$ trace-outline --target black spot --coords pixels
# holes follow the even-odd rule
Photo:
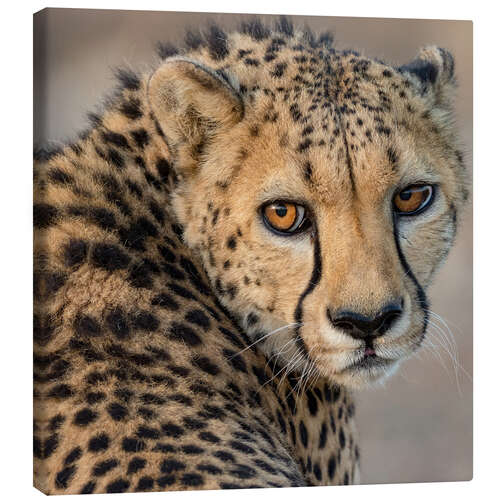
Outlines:
[[[302,419],[299,425],[299,432],[301,440],[302,443],[304,447],[307,447],[308,443],[308,432],[306,427],[303,422]]]
[[[42,203],[38,203],[33,206],[33,223],[34,227],[39,228],[45,228],[50,226],[54,224],[59,214],[57,207]]]
[[[152,314],[146,311],[138,311],[134,316],[132,320],[133,322],[133,326],[136,328],[147,331],[154,331],[158,329],[160,323],[158,319]]]
[[[115,149],[110,147],[109,149],[108,147],[107,157],[108,161],[118,168],[118,169],[122,169],[125,165],[125,161],[122,155]]]
[[[129,336],[130,332],[130,329],[126,319],[124,311],[119,307],[117,307],[107,314],[105,322],[115,336],[119,339],[123,339]]]
[[[68,484],[74,475],[76,471],[76,467],[77,466],[74,465],[67,467],[60,471],[56,476],[55,482],[55,486],[58,488],[67,488]]]
[[[177,438],[183,435],[185,431],[179,426],[171,422],[163,423],[161,427],[163,432],[167,437]]]
[[[159,158],[156,163],[156,168],[159,174],[161,179],[164,181],[168,180],[169,176],[173,175],[173,170],[171,165],[169,161],[164,158]]]
[[[140,79],[135,73],[128,69],[119,68],[115,71],[115,75],[121,84],[122,87],[129,90],[139,90],[140,86]]]
[[[160,245],[157,246],[157,247],[163,259],[171,263],[175,262],[176,258],[176,256],[171,250],[164,246]]]
[[[119,246],[111,244],[97,243],[92,251],[91,258],[95,266],[103,268],[109,271],[113,271],[126,268],[129,264],[131,259]]]
[[[88,247],[87,243],[83,240],[71,239],[68,244],[64,248],[64,259],[67,266],[70,267],[81,265],[86,258]]]
[[[48,394],[48,397],[52,397],[60,399],[64,399],[70,397],[74,394],[72,389],[71,388],[71,387],[66,384],[59,384],[52,388]]]
[[[146,393],[142,395],[141,394],[141,399],[144,404],[146,404],[161,405],[165,403],[164,399],[154,394],[150,393]]]
[[[205,472],[211,475],[217,475],[222,474],[223,470],[218,467],[214,465],[210,464],[200,464],[196,467],[200,472]]]
[[[168,334],[169,338],[180,342],[184,342],[190,346],[196,346],[201,344],[201,340],[200,338],[193,329],[184,324],[176,322],[173,322],[171,326]]]
[[[278,78],[282,77],[287,67],[287,64],[283,62],[279,63],[277,63],[274,68],[274,69],[271,74],[272,77]]]
[[[230,474],[237,477],[241,479],[247,479],[253,477],[255,477],[257,473],[256,470],[251,467],[247,465],[241,464],[239,464],[236,468],[228,470]]]
[[[235,250],[237,245],[235,236],[231,236],[227,241],[227,247],[232,250]]]
[[[127,408],[116,402],[112,402],[107,408],[107,410],[112,419],[116,421],[120,421],[124,419],[128,414],[128,412]]]
[[[175,280],[184,280],[185,276],[183,272],[181,271],[176,267],[170,264],[165,263],[162,267],[163,267],[164,272],[171,278]]]
[[[127,279],[133,287],[138,288],[143,288],[150,289],[153,285],[153,280],[151,275],[154,271],[148,263],[147,261],[142,261],[135,264],[130,270],[128,274]]]
[[[131,134],[138,147],[142,149],[148,144],[150,140],[149,135],[145,129],[144,128],[140,128],[131,132]]]
[[[170,43],[161,42],[157,44],[156,49],[158,55],[161,59],[165,59],[169,57],[171,57],[178,54],[179,53],[179,49]]]
[[[313,472],[317,480],[320,481],[322,480],[322,472],[319,464],[317,463],[315,463],[313,467]]]
[[[127,437],[122,439],[122,449],[126,452],[139,452],[144,450],[146,446],[145,442],[134,438]]]
[[[198,309],[194,309],[187,312],[184,318],[189,322],[201,327],[206,331],[210,326],[210,321],[206,314],[202,310]]]
[[[209,358],[205,357],[194,357],[191,361],[192,364],[198,368],[211,375],[217,375],[220,371],[217,365],[211,362]]]
[[[161,443],[159,443],[155,445],[155,447],[151,450],[155,452],[168,453],[173,453],[177,451],[175,447],[169,444]]]
[[[198,430],[206,427],[207,425],[206,423],[201,420],[199,420],[195,418],[187,416],[183,418],[183,422],[185,426],[189,429],[194,430]]]
[[[328,434],[328,430],[326,422],[323,422],[321,427],[319,441],[319,448],[322,449],[325,447],[327,440]]]
[[[247,368],[245,363],[242,357],[235,352],[235,351],[227,349],[223,349],[223,353],[227,360],[235,369],[244,373],[247,373]]]
[[[344,431],[342,427],[340,427],[339,434],[339,442],[342,449],[344,449],[346,444]]]
[[[99,452],[108,449],[109,445],[109,438],[107,434],[103,433],[92,437],[89,441],[88,446],[88,450],[92,452]]]
[[[131,120],[137,120],[143,116],[141,109],[141,104],[139,100],[135,98],[130,99],[125,101],[121,104],[120,108],[120,112],[124,115]],[[143,128],[144,134],[146,131]],[[133,137],[135,132],[132,132]],[[147,132],[146,135],[147,138]]]
[[[94,481],[89,481],[84,485],[79,494],[92,494],[95,488],[96,484]]]
[[[82,426],[86,426],[97,419],[98,416],[96,412],[93,411],[89,408],[84,408],[76,413],[73,422],[76,425]]]
[[[255,454],[256,452],[253,448],[239,441],[234,440],[230,440],[228,444],[233,449],[241,452],[247,454]]]
[[[148,491],[152,489],[154,485],[154,479],[148,476],[142,476],[138,482],[137,486],[136,491]]]
[[[75,319],[74,323],[74,327],[77,334],[84,336],[93,337],[99,336],[101,333],[101,329],[99,324],[96,319],[88,315],[78,315]]]
[[[187,467],[186,466],[185,464],[177,460],[173,459],[165,459],[161,464],[160,468],[161,472],[165,474],[169,474],[183,470]]]
[[[193,487],[203,485],[204,483],[203,477],[199,474],[195,473],[186,473],[181,476],[180,480],[183,485]]]
[[[336,468],[336,459],[334,455],[332,455],[329,460],[328,463],[328,475],[330,479],[333,479],[335,474]]]
[[[136,221],[131,224],[129,228],[122,227],[119,231],[120,238],[122,242],[126,247],[141,251],[145,251],[145,241],[147,237],[155,237],[158,235],[158,231],[155,225],[145,217],[139,217]]]
[[[57,271],[56,272],[44,274],[45,295],[49,295],[53,294],[59,290],[65,283],[67,279],[67,275],[61,272]]]
[[[298,145],[298,152],[303,152],[307,150],[311,146],[312,142],[310,139],[306,139]]]
[[[391,133],[391,129],[387,127],[383,126],[377,126],[376,129],[378,132],[387,136],[389,136]]]
[[[222,60],[229,54],[229,50],[227,44],[227,36],[219,27],[215,25],[211,25],[207,34],[206,35],[206,39],[210,53],[211,57],[216,60]]]
[[[257,59],[251,58],[245,58],[244,62],[246,65],[253,66],[259,66],[259,62]]]
[[[194,50],[198,49],[203,42],[202,36],[201,35],[198,31],[188,30],[185,35],[184,42],[187,48]]]
[[[234,455],[229,452],[221,450],[213,453],[213,457],[214,456],[224,462],[230,462],[228,461],[234,462],[235,460]]]
[[[198,271],[196,267],[192,262],[192,261],[184,257],[181,257],[180,262],[181,266],[187,274],[190,281],[200,293],[206,295],[210,295],[210,290],[202,278]]]
[[[176,480],[176,477],[173,475],[167,475],[169,474],[162,476],[156,480],[158,484],[161,488],[172,485]]]
[[[124,149],[130,150],[131,149],[125,136],[121,134],[111,131],[103,131],[101,134],[103,140],[108,143],[118,147]]]
[[[149,207],[152,214],[155,218],[160,224],[163,224],[165,220],[165,215],[163,210],[154,200],[150,200]]]
[[[314,395],[310,389],[306,392],[308,407],[310,412],[312,416],[315,416],[318,410],[318,406],[317,401]]]
[[[123,479],[119,479],[114,481],[106,486],[106,492],[109,493],[122,493],[126,491],[129,487],[130,485],[129,481]]]
[[[393,167],[396,167],[398,163],[398,155],[394,149],[395,148],[390,147],[387,152],[389,161]]]
[[[191,455],[200,454],[204,452],[204,450],[196,445],[189,444],[187,445],[181,446],[181,450],[185,453]]]
[[[129,217],[132,215],[132,211],[130,207],[124,200],[122,196],[119,192],[111,191],[106,191],[105,196],[107,201],[115,205],[125,216]]]
[[[64,465],[69,465],[79,459],[82,455],[82,451],[80,447],[75,447],[66,457],[64,461]]]
[[[208,431],[203,431],[198,434],[199,438],[205,441],[213,443],[217,443],[220,442],[220,438],[219,438],[215,435],[212,433]]]
[[[94,476],[102,476],[104,475],[111,470],[118,466],[119,462],[115,459],[109,459],[97,463],[94,467],[92,472]]]
[[[59,440],[57,434],[53,434],[48,438],[45,441],[44,445],[43,458],[47,458],[52,455],[55,450],[57,449],[59,442]]]
[[[280,410],[276,410],[276,415],[278,418],[278,423],[280,424],[281,432],[284,434],[286,434],[286,423],[284,417],[283,419],[283,415]]]
[[[135,182],[129,179],[126,179],[125,182],[130,192],[135,195],[138,199],[142,199],[142,190],[139,185]]]
[[[289,19],[282,15],[276,23],[276,29],[278,32],[283,34],[289,37],[292,37],[294,33],[294,29],[293,25]]]
[[[59,168],[55,167],[51,169],[50,169],[48,173],[48,176],[51,181],[57,184],[65,185],[73,183],[73,178],[70,174]]]
[[[203,410],[198,412],[198,415],[206,419],[217,419],[221,420],[225,415],[224,411],[220,408],[214,405],[206,404],[203,405]]]
[[[269,37],[270,36],[270,32],[268,28],[264,26],[262,22],[258,19],[254,19],[242,23],[240,27],[240,31],[244,34],[248,35],[256,41],[260,41]]]
[[[144,468],[146,464],[146,460],[138,457],[135,457],[129,462],[127,470],[127,475],[135,473],[140,470]]]
[[[178,304],[173,298],[168,295],[164,293],[158,295],[153,298],[151,303],[152,305],[156,305],[174,311],[179,309],[179,305]]]

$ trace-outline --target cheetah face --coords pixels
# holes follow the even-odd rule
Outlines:
[[[316,79],[304,80],[297,90],[263,74],[255,76],[259,87],[241,94],[236,85],[194,62],[182,60],[167,61],[150,82],[151,106],[171,148],[175,151],[179,184],[173,195],[173,207],[184,229],[184,239],[201,257],[217,295],[267,356],[279,377],[293,371],[306,378],[321,376],[348,387],[361,387],[385,377],[417,349],[425,337],[428,309],[426,290],[437,267],[443,261],[454,239],[457,214],[465,199],[463,166],[449,122],[449,94],[453,86],[452,56],[437,48],[423,50],[416,61],[399,71],[353,55],[330,55],[317,63]],[[301,73],[289,59],[286,66],[290,76]]]

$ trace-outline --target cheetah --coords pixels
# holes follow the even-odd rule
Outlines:
[[[426,46],[411,63],[398,68],[351,51],[337,51],[330,33],[316,35],[281,17],[272,28],[257,19],[228,34],[215,25],[187,34],[183,47],[159,44],[160,63],[148,73],[117,70],[119,86],[102,113],[91,113],[89,130],[60,150],[34,152],[34,485],[47,494],[333,485],[358,483],[360,454],[355,427],[352,391],[387,377],[423,343],[427,321],[426,288],[452,245],[461,211],[467,197],[467,177],[453,122],[454,61],[449,51]]]

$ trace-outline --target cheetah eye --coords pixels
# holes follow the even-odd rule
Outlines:
[[[289,235],[296,234],[305,230],[310,226],[310,222],[306,215],[306,210],[304,206],[292,202],[284,201],[275,201],[262,206],[262,216],[266,226],[275,232],[281,235]]]
[[[393,201],[394,209],[397,214],[402,215],[415,215],[420,213],[430,206],[433,199],[434,191],[434,186],[430,185],[410,185],[397,193]]]

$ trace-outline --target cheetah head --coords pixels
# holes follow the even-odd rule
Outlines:
[[[384,378],[420,346],[425,336],[428,312],[426,290],[454,240],[457,217],[466,198],[464,167],[451,118],[454,77],[452,55],[441,49],[431,47],[423,49],[412,63],[397,69],[351,53],[307,50],[302,53],[284,48],[273,65],[245,66],[236,62],[225,70],[211,66],[210,61],[170,58],[153,73],[148,86],[149,106],[175,159],[177,182],[172,198],[173,209],[184,229],[185,241],[201,258],[218,297],[255,342],[282,371],[327,377],[334,383],[356,388]]]

